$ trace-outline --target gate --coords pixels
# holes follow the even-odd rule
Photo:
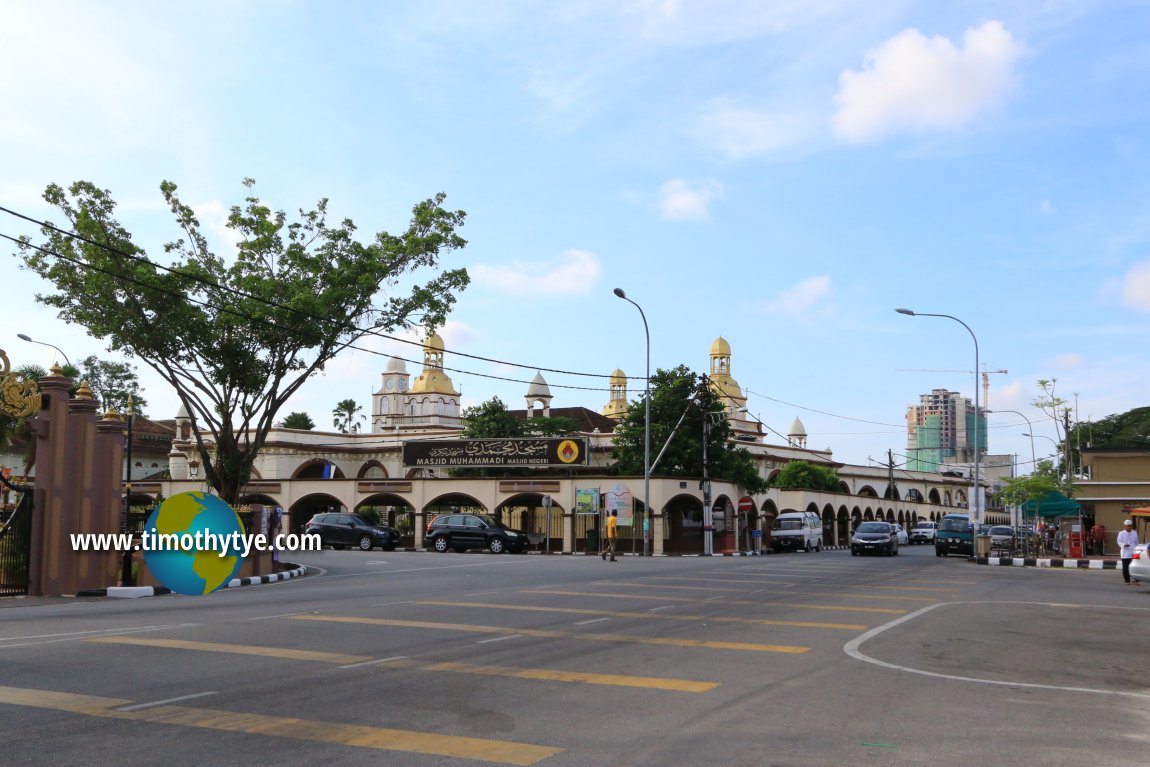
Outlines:
[[[33,495],[32,488],[13,485],[0,474],[0,484],[20,494],[14,510],[0,529],[0,597],[9,596],[22,596],[28,594],[29,580],[33,506]]]

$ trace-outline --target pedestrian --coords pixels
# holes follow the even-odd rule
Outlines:
[[[1133,524],[1132,520],[1128,519],[1123,522],[1124,529],[1118,533],[1117,539],[1117,543],[1119,547],[1122,566],[1123,577],[1126,584],[1138,583],[1136,581],[1132,581],[1129,570],[1133,556],[1135,547],[1139,542],[1137,533],[1133,528]]]
[[[1100,556],[1104,555],[1105,527],[1101,524],[1096,522],[1092,527],[1090,531],[1090,536],[1093,546],[1093,554]]]
[[[606,533],[606,547],[602,554],[602,559],[607,560],[609,555],[609,561],[616,562],[615,553],[617,538],[617,510],[612,510],[607,520]]]

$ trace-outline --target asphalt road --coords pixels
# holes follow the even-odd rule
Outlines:
[[[1150,742],[1150,688],[1145,671],[1150,655],[1150,586],[1126,587],[1117,572],[980,567],[956,558],[938,559],[927,547],[907,547],[896,557],[852,557],[845,551],[738,558],[625,558],[611,564],[594,557],[334,551],[294,557],[320,570],[306,578],[195,597],[173,596],[134,600],[25,600],[0,610],[0,760],[4,765],[422,765],[515,764],[572,765],[1145,764]]]

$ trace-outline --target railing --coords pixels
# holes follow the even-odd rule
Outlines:
[[[18,596],[27,594],[29,583],[29,573],[31,546],[31,531],[33,511],[33,495],[31,487],[15,486],[0,475],[0,483],[11,489],[21,493],[20,499],[0,530],[0,596]]]

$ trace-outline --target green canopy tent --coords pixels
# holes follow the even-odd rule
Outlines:
[[[1031,499],[1022,504],[1021,509],[1025,516],[1044,518],[1075,517],[1081,514],[1082,508],[1080,504],[1062,493],[1057,491],[1051,491],[1036,498]]]

